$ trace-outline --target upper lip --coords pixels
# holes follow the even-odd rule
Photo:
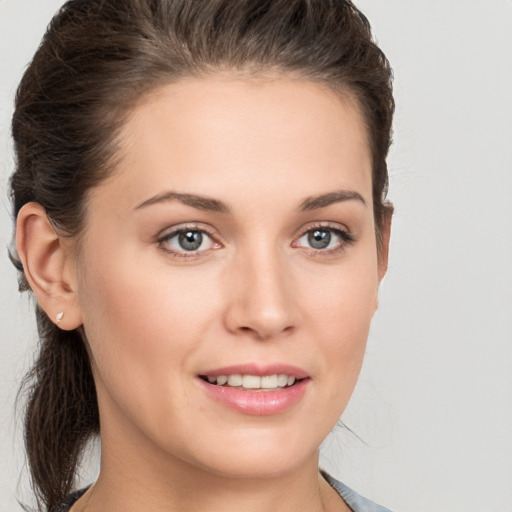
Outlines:
[[[308,373],[304,370],[298,367],[288,364],[281,363],[271,364],[258,364],[254,362],[229,366],[207,370],[199,373],[200,376],[219,377],[217,376],[225,375],[225,376],[238,374],[245,375],[266,376],[284,374],[295,377],[297,379],[303,379],[309,377]]]

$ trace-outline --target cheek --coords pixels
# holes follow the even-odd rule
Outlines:
[[[189,382],[191,363],[201,347],[201,319],[208,318],[212,305],[205,302],[205,291],[197,286],[190,286],[189,278],[178,278],[166,267],[148,272],[143,260],[135,260],[118,253],[112,257],[115,265],[97,261],[89,266],[83,280],[81,299],[83,309],[84,326],[89,345],[100,406],[105,426],[105,418],[130,418],[131,423],[141,425],[149,432],[158,432],[162,425],[171,425],[174,420],[165,412],[181,408],[189,400],[190,388]],[[202,280],[195,280],[193,284],[198,285]]]
[[[342,409],[345,405],[353,390],[362,365],[370,325],[377,303],[378,282],[376,260],[370,252],[366,259],[356,258],[335,270],[323,280],[323,287],[319,281],[317,292],[309,294],[309,298],[303,309],[308,315],[307,323],[314,329],[309,334],[319,341],[316,349],[323,353],[323,366],[319,373],[331,382],[325,388],[327,395],[326,400],[339,402]]]
[[[123,265],[122,260],[116,258],[117,263],[116,267],[96,272],[90,268],[83,291],[84,324],[94,353],[98,352],[115,351],[118,358],[126,359],[131,356],[140,364],[144,361],[151,363],[150,355],[172,356],[178,346],[185,344],[184,329],[191,335],[198,324],[196,316],[201,309],[200,293],[182,291],[185,284],[175,280],[166,282],[163,278],[166,274],[149,273],[144,271],[145,265]]]
[[[302,309],[307,315],[309,321],[316,324],[330,333],[329,338],[341,337],[348,340],[359,338],[360,333],[367,331],[377,303],[378,279],[376,257],[373,253],[364,249],[353,254],[344,262],[338,266],[331,267],[316,273],[308,272],[303,273],[307,276],[303,281],[301,294],[305,299],[305,303]]]
[[[212,293],[213,271],[205,272],[199,269],[186,269],[173,267],[164,261],[155,264],[155,256],[153,251],[143,252],[124,247],[120,243],[111,245],[112,251],[108,251],[109,258],[90,258],[81,283],[81,299],[85,329],[97,374],[106,386],[121,392],[123,387],[132,388],[132,398],[149,393],[154,397],[154,389],[170,386],[180,387],[190,373],[191,363],[198,352],[204,349],[205,331],[217,322],[219,308],[217,294]]]

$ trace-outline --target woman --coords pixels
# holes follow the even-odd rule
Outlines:
[[[26,445],[35,491],[43,510],[101,511],[130,510],[275,510],[342,511],[384,510],[318,470],[318,447],[345,409],[361,367],[370,322],[377,305],[378,285],[386,270],[392,207],[385,200],[387,181],[386,156],[390,144],[393,107],[390,65],[372,40],[368,20],[349,2],[328,0],[244,1],[222,0],[70,0],[52,22],[19,87],[12,127],[18,166],[12,178],[17,254],[12,257],[20,271],[21,289],[30,289],[36,297],[41,353],[31,373],[26,422]],[[95,485],[71,495],[76,467],[88,439],[100,434],[102,447],[101,471]]]

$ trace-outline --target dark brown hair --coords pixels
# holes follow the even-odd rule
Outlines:
[[[349,0],[69,0],[52,21],[18,88],[12,126],[17,166],[10,182],[15,218],[23,204],[34,200],[44,207],[50,220],[63,236],[77,237],[83,228],[88,190],[102,182],[115,166],[116,138],[127,116],[139,100],[155,88],[187,76],[198,76],[222,70],[238,70],[255,74],[269,70],[289,74],[324,84],[355,99],[364,117],[373,159],[373,201],[377,240],[387,208],[385,201],[388,180],[386,158],[390,144],[394,104],[391,85],[392,75],[388,60],[373,41],[369,22]],[[79,330],[69,332],[58,329],[40,308],[36,307],[40,341],[39,355],[25,382],[28,398],[25,420],[25,440],[34,489],[41,509],[49,510],[57,506],[72,489],[80,456],[86,442],[100,431],[95,389],[84,338]],[[21,265],[14,254],[12,258],[20,272],[20,290],[28,289]]]

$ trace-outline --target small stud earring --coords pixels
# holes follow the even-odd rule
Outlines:
[[[59,312],[56,316],[56,320],[59,324],[60,323],[64,315],[64,312]]]

